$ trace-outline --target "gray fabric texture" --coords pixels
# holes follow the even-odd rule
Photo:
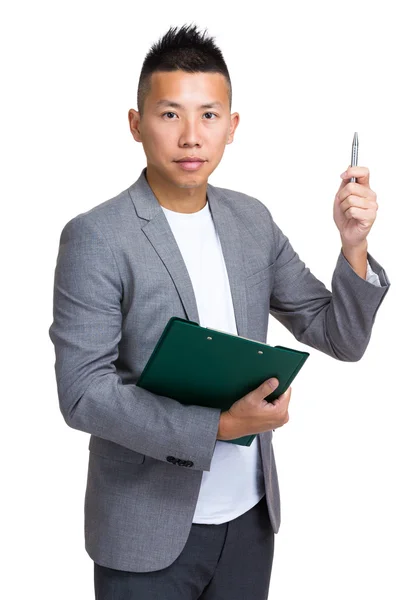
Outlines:
[[[137,181],[118,195],[71,219],[64,227],[60,236],[53,291],[53,321],[48,331],[56,354],[55,368],[59,406],[67,425],[91,435],[85,503],[85,547],[92,560],[109,568],[141,572],[165,568],[179,556],[189,535],[203,471],[209,471],[217,435],[220,410],[193,405],[187,407],[172,399],[155,395],[135,385],[169,318],[175,316],[200,322],[191,280],[164,212],[147,182],[145,167]],[[238,335],[266,342],[269,313],[291,331],[297,340],[342,361],[358,361],[366,350],[378,308],[391,285],[383,268],[369,253],[368,258],[383,287],[377,287],[358,276],[340,251],[332,279],[331,292],[306,267],[263,203],[247,194],[207,184],[207,198],[222,247],[231,288]],[[268,510],[273,531],[277,534],[280,524],[280,497],[272,440],[272,431],[259,435]]]

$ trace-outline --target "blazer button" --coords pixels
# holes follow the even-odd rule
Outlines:
[[[167,455],[166,460],[169,462],[173,464],[174,464],[178,461],[177,460],[175,457],[171,456],[168,456]]]

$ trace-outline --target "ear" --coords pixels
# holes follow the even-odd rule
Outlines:
[[[138,112],[131,108],[128,112],[128,117],[130,130],[133,137],[136,142],[142,142],[140,131],[140,116]]]
[[[234,136],[235,131],[239,123],[240,119],[239,113],[236,112],[230,115],[230,125],[227,139],[226,143],[229,144],[233,142]]]

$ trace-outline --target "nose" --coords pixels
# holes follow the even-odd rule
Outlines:
[[[185,119],[179,140],[179,146],[182,147],[188,146],[187,147],[201,146],[202,142],[199,124],[196,120],[191,118],[189,119]]]

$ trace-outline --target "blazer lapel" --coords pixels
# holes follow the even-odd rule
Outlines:
[[[200,323],[194,291],[185,263],[168,222],[162,209],[145,176],[146,166],[142,171],[139,179],[128,189],[138,216],[149,221],[141,228],[168,270],[179,295],[188,320]],[[207,197],[215,228],[219,236],[229,280],[235,315],[238,335],[245,336],[247,328],[245,276],[243,253],[238,227],[236,221],[230,211],[225,199],[215,187],[207,184]]]
[[[207,196],[215,228],[219,236],[229,281],[234,309],[237,331],[238,335],[245,337],[247,333],[246,287],[243,249],[241,239],[238,222],[229,208],[228,201],[219,191],[216,187],[209,184],[207,186]]]

